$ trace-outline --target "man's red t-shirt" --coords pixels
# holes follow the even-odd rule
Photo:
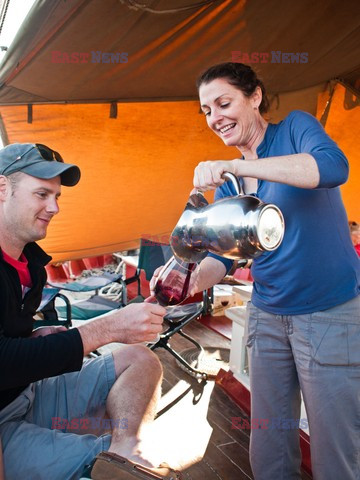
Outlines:
[[[30,287],[31,289],[32,283],[30,273],[28,267],[28,262],[24,254],[22,253],[19,260],[15,259],[2,250],[3,257],[5,261],[11,265],[17,270],[20,279],[21,287],[22,285],[23,296]]]

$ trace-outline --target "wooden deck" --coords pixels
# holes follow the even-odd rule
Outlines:
[[[192,378],[178,366],[174,357],[163,349],[156,350],[164,368],[163,393],[157,418],[154,423],[154,429],[149,437],[154,443],[154,434],[156,439],[156,448],[160,458],[167,460],[170,464],[181,468],[186,480],[240,480],[253,478],[249,461],[249,430],[236,429],[232,428],[232,417],[248,418],[246,414],[234,403],[214,381],[200,382]],[[193,322],[184,329],[205,347],[230,348],[230,341],[204,326],[198,322]],[[179,351],[189,348],[191,344],[177,334],[171,341],[172,347]],[[303,472],[302,480],[308,480],[312,477]]]

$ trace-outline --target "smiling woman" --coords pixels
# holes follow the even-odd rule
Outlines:
[[[261,115],[263,99],[261,88],[256,85],[250,97],[229,82],[226,78],[218,78],[208,83],[202,84],[199,89],[199,93],[202,111],[204,112],[208,125],[223,141],[228,146],[248,146],[253,144],[255,139],[265,131],[267,124]]]
[[[346,214],[340,194],[340,185],[346,182],[348,175],[348,162],[344,154],[315,118],[303,111],[295,110],[277,124],[269,123],[262,117],[264,92],[254,73],[249,76],[249,67],[234,62],[213,66],[201,76],[198,84],[201,106],[210,129],[228,146],[236,146],[242,158],[201,162],[194,171],[194,187],[203,191],[216,189],[215,198],[220,205],[225,205],[225,199],[236,194],[234,186],[224,183],[225,172],[236,175],[251,199],[254,194],[264,202],[272,203],[281,209],[285,222],[285,232],[281,246],[254,259],[251,272],[254,279],[254,286],[247,310],[245,341],[249,358],[249,371],[251,390],[251,413],[254,418],[299,418],[302,392],[310,424],[312,469],[315,478],[355,478],[358,467],[353,460],[358,452],[359,427],[355,421],[358,405],[358,384],[351,369],[360,364],[349,352],[357,352],[349,347],[355,336],[360,340],[359,310],[360,304],[359,289],[360,265],[350,239]],[[251,431],[250,456],[254,477],[269,480],[280,477],[285,469],[288,478],[300,478],[299,431],[286,432],[286,437],[272,430],[260,429]],[[203,259],[194,279],[199,290],[206,289],[219,282],[225,269],[229,270],[233,264],[230,259],[212,255]],[[333,397],[335,384],[346,398],[346,409],[342,403],[328,402]],[[341,415],[343,430],[333,424],[334,412]],[[236,224],[238,214],[230,212],[229,224]],[[319,341],[330,348],[319,348]]]

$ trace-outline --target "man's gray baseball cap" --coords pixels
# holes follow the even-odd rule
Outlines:
[[[42,144],[18,143],[13,143],[0,150],[0,175],[7,176],[16,172],[22,172],[35,177],[43,179],[51,179],[59,175],[61,179],[61,184],[67,186],[73,186],[77,184],[80,178],[80,170],[78,166],[71,164],[65,164],[59,153]]]

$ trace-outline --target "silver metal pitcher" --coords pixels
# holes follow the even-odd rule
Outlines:
[[[283,215],[278,207],[272,204],[266,204],[256,197],[244,194],[238,179],[235,175],[227,172],[222,177],[233,182],[238,196],[223,198],[210,205],[201,193],[191,195],[185,209],[171,235],[170,244],[175,255],[186,262],[199,262],[210,252],[235,260],[242,259],[256,258],[266,251],[272,251],[279,247],[283,238],[285,227]]]

